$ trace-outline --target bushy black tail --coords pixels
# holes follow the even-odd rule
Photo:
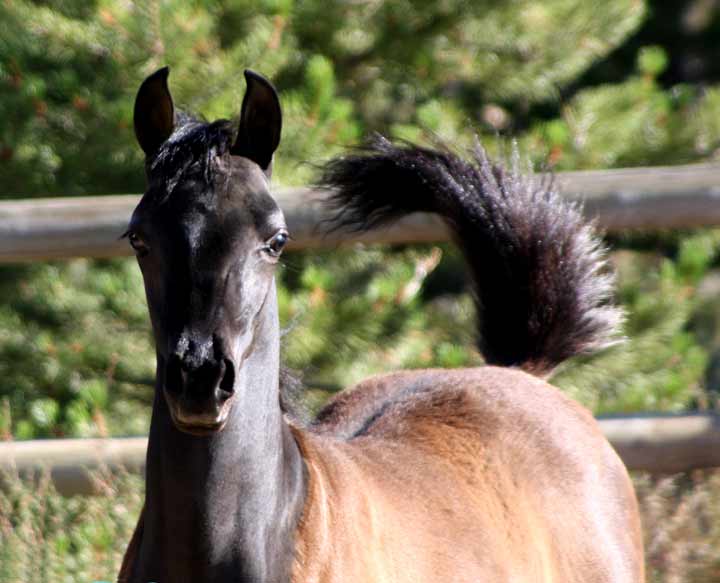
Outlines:
[[[451,228],[471,270],[475,285],[480,337],[479,348],[489,364],[516,366],[542,376],[571,356],[599,349],[615,342],[623,312],[610,304],[614,278],[606,271],[605,251],[593,228],[583,218],[578,206],[561,198],[550,179],[521,174],[517,159],[507,168],[489,161],[483,149],[478,146],[471,161],[466,161],[448,151],[427,149],[406,143],[398,145],[378,136],[352,154],[331,160],[324,168],[319,186],[330,189],[328,203],[334,211],[333,225],[364,231],[417,211],[438,213]]]

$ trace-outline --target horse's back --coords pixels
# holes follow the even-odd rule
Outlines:
[[[543,381],[516,370],[484,366],[480,369],[409,371],[371,378],[332,401],[320,414],[312,432],[303,438],[310,467],[311,487],[318,486],[308,504],[317,504],[323,496],[333,501],[333,509],[321,520],[347,535],[338,537],[321,553],[317,547],[304,555],[326,558],[335,573],[362,572],[372,563],[394,581],[426,580],[428,575],[448,581],[641,581],[642,555],[636,504],[627,473],[590,414]],[[301,527],[301,539],[319,541],[306,529],[320,517],[310,508]],[[366,524],[344,524],[348,516],[363,516]]]

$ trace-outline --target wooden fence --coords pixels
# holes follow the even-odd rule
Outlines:
[[[627,229],[670,229],[720,225],[720,164],[561,173],[556,178],[562,191],[569,197],[583,202],[586,214],[608,231]],[[113,196],[0,201],[0,263],[80,257],[108,257],[129,254],[129,245],[119,239],[138,200],[137,194]],[[699,468],[720,466],[720,417],[712,412],[668,415],[648,414],[599,418],[600,426],[629,468],[657,473],[670,473]],[[95,488],[88,471],[101,466],[112,468],[120,466],[139,471],[143,469],[146,444],[145,437],[102,440],[55,440],[0,443],[0,471],[36,472],[41,467],[48,468],[58,489],[65,494],[94,492]],[[358,236],[336,233],[325,236],[319,225],[322,218],[321,193],[308,188],[278,189],[276,198],[285,212],[295,249],[330,247],[354,241],[373,243],[409,243],[447,240],[447,233],[440,221],[426,214],[410,217],[393,227]]]
[[[596,219],[601,227],[609,231],[625,229],[670,229],[720,225],[720,164],[705,164],[684,166],[559,173],[557,178],[560,188],[568,197],[582,201],[587,215]],[[0,262],[32,261],[73,257],[106,257],[130,254],[128,243],[119,239],[138,200],[137,194],[92,197],[21,200],[0,202]],[[328,247],[359,240],[377,243],[412,243],[447,240],[447,234],[440,221],[429,215],[418,215],[408,218],[392,228],[381,229],[356,238],[340,232],[325,236],[320,225],[323,215],[321,205],[322,193],[306,188],[277,189],[277,198],[285,213],[293,239],[291,249]]]
[[[648,414],[605,416],[598,419],[601,428],[629,469],[649,472],[655,474],[667,474],[703,468],[720,466],[720,415],[710,412],[685,414]],[[4,473],[13,472],[25,475],[49,471],[56,488],[62,495],[89,494],[98,493],[98,485],[93,476],[93,471],[103,468],[114,470],[121,467],[133,472],[144,471],[147,439],[142,437],[105,439],[63,439],[0,443],[0,482]]]

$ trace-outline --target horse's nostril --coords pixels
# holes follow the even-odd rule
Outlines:
[[[168,357],[165,369],[165,390],[177,399],[200,402],[210,399],[220,403],[224,402],[233,395],[236,376],[235,367],[231,360],[227,358],[221,358],[217,360],[207,360],[201,363],[189,361],[175,354]]]
[[[230,397],[234,393],[235,377],[235,370],[233,362],[227,358],[223,360],[223,374],[219,386],[221,398],[226,399]]]

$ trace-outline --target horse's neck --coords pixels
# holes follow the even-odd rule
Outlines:
[[[304,466],[299,451],[279,408],[278,392],[277,322],[272,313],[265,323],[269,330],[258,330],[261,342],[239,371],[236,400],[225,429],[212,437],[195,437],[180,432],[173,425],[161,390],[157,388],[149,437],[144,527],[137,574],[151,581],[224,581],[228,580],[279,581],[287,579],[293,556],[293,536],[304,499]]]

